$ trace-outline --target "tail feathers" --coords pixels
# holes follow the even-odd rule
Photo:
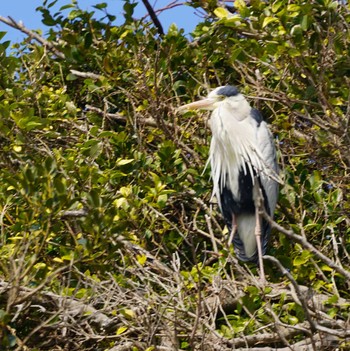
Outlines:
[[[246,262],[258,262],[258,256],[255,231],[256,229],[256,219],[255,214],[241,214],[236,216],[236,220],[237,228],[236,232],[233,238],[233,243],[236,254],[239,260]],[[264,255],[267,251],[269,236],[270,238],[270,225],[263,219],[261,227],[261,233],[262,249]],[[227,223],[230,231],[232,230],[231,224]]]

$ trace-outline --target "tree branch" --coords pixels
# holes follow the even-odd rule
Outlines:
[[[285,235],[289,238],[298,243],[305,249],[311,252],[315,256],[322,261],[331,268],[338,272],[338,273],[342,275],[348,280],[350,280],[350,272],[337,264],[318,250],[302,236],[298,235],[291,230],[286,229],[277,223],[273,220],[271,218],[265,211],[262,211],[262,214],[267,221],[271,224],[271,226],[275,228],[280,232]]]
[[[127,118],[117,113],[109,113],[105,112],[101,109],[90,105],[86,105],[85,107],[87,110],[107,117],[118,122],[121,122],[125,124],[127,122]],[[141,120],[141,123],[148,126],[153,127],[159,127],[159,126],[156,120],[152,118],[146,118]]]
[[[70,71],[73,75],[84,78],[90,78],[94,80],[98,80],[102,78],[103,76],[90,72],[83,72],[72,69]]]
[[[36,307],[44,311],[50,311],[52,303],[53,302],[58,306],[64,306],[65,308],[64,312],[72,317],[77,316],[87,316],[90,320],[101,328],[104,328],[112,322],[112,319],[107,316],[93,307],[78,300],[73,297],[65,296],[61,296],[50,292],[44,291],[42,286],[39,288],[33,289],[22,286],[20,286],[18,299],[16,302],[17,307],[24,302],[31,301],[32,307]],[[13,287],[10,283],[0,280],[1,295],[7,295],[9,290]]]
[[[142,1],[148,12],[152,20],[152,21],[157,29],[159,34],[162,36],[164,35],[164,31],[162,26],[154,10],[150,4],[148,0],[142,0]]]
[[[54,45],[38,34],[31,30],[30,30],[24,26],[21,22],[17,22],[12,18],[9,16],[8,18],[1,16],[0,17],[0,21],[8,25],[13,28],[17,29],[29,36],[29,37],[34,39],[41,44],[46,47],[54,54],[58,57],[62,59],[66,59],[63,53],[56,49]]]

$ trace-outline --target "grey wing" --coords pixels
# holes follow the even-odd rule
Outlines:
[[[264,164],[265,169],[261,178],[261,183],[264,188],[268,201],[270,213],[269,213],[272,217],[277,203],[278,193],[278,168],[276,152],[274,141],[272,134],[268,128],[266,122],[262,121],[258,129],[257,138],[258,146],[263,158]]]

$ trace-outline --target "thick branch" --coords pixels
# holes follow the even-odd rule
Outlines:
[[[19,287],[19,298],[17,304],[17,306],[24,302],[31,301],[33,307],[35,306],[40,309],[50,311],[52,303],[53,301],[58,306],[64,306],[64,313],[72,318],[76,316],[87,316],[90,320],[101,328],[103,328],[112,323],[113,320],[91,306],[69,296],[62,296],[49,292],[44,291],[41,288],[40,293],[35,289],[24,287]],[[6,296],[8,291],[12,288],[11,284],[4,281],[0,281],[0,285],[1,295]]]
[[[84,78],[88,78],[92,79],[97,80],[101,79],[103,76],[90,72],[83,72],[71,69],[70,72],[76,76]]]
[[[293,350],[302,351],[312,351],[319,350],[327,349],[331,347],[334,348],[338,347],[341,341],[337,337],[330,335],[325,335],[321,336],[318,334],[295,343],[296,344],[291,343],[290,346],[280,347],[262,346],[265,345],[270,345],[274,343],[279,343],[280,341],[278,334],[267,333],[263,334],[253,335],[245,337],[235,338],[231,340],[224,345],[221,339],[216,340],[216,337],[210,337],[206,341],[206,346],[203,350],[210,351],[227,351],[231,350],[250,351],[289,351]],[[253,347],[258,345],[262,347]]]
[[[60,214],[62,219],[71,218],[79,218],[84,217],[88,215],[88,211],[85,209],[79,209],[77,210],[72,210],[62,211]]]
[[[142,1],[148,12],[150,16],[160,35],[162,36],[164,35],[164,31],[162,26],[154,10],[150,4],[148,0],[142,0]]]

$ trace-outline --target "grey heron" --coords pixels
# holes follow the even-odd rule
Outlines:
[[[217,198],[218,204],[230,233],[237,257],[242,261],[252,261],[259,264],[261,278],[265,281],[262,258],[267,249],[271,229],[269,223],[260,215],[262,207],[272,217],[276,206],[278,194],[278,169],[275,146],[272,135],[258,110],[251,107],[245,97],[233,86],[221,86],[212,91],[205,99],[190,103],[179,108],[180,111],[200,109],[211,110],[212,112],[209,122],[212,134],[208,161],[211,165],[211,176],[213,183],[213,195]]]

